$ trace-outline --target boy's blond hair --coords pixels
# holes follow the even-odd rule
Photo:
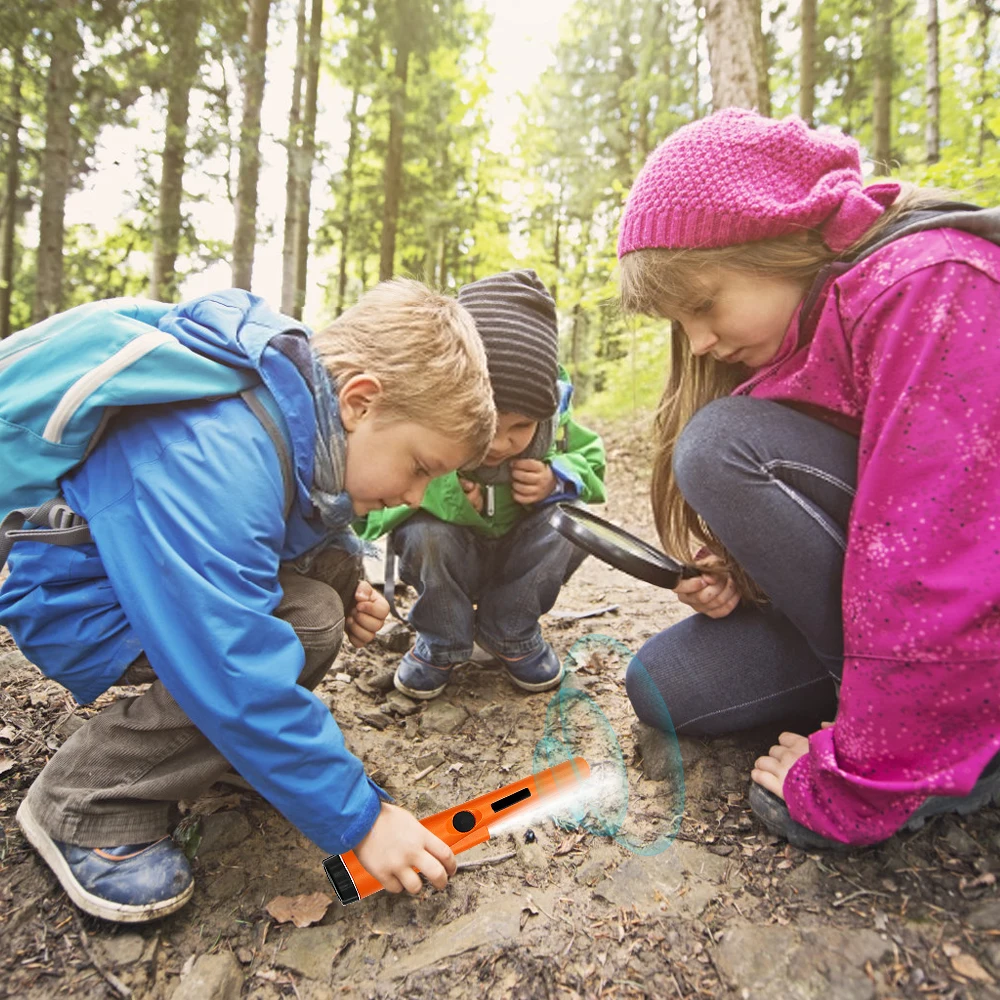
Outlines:
[[[379,283],[326,328],[314,335],[312,345],[337,388],[353,376],[364,373],[376,377],[383,389],[378,408],[380,419],[411,421],[468,443],[471,461],[476,464],[483,458],[495,433],[496,415],[484,348],[471,316],[456,300],[437,293],[417,281],[399,278]]]

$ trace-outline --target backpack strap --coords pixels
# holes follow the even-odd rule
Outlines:
[[[240,396],[257,418],[272,441],[278,456],[284,489],[283,519],[288,520],[297,494],[291,450],[283,416],[272,395],[261,385],[252,389],[241,392]]]
[[[65,546],[81,545],[93,541],[87,520],[71,509],[62,496],[57,496],[34,508],[22,508],[9,512],[0,523],[0,570],[5,565],[14,544],[21,540]],[[296,490],[290,446],[284,427],[284,419],[272,396],[261,385],[241,392],[240,396],[261,424],[273,443],[278,456],[284,488],[283,519],[287,520],[295,501]],[[92,450],[97,435],[87,450]]]

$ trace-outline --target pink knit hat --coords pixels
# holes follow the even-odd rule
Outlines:
[[[744,109],[728,108],[678,129],[649,156],[631,190],[620,225],[618,258],[637,249],[718,247],[787,235],[808,228],[818,229],[830,250],[841,251],[861,237],[897,196],[901,187],[893,181],[862,187],[858,143],[843,134],[814,131],[794,115],[778,122]]]

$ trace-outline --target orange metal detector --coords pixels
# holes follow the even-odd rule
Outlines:
[[[425,818],[421,822],[428,830],[447,844],[457,854],[488,840],[490,836],[489,825],[536,804],[541,800],[573,788],[590,775],[590,767],[583,757],[574,758],[503,787],[495,792],[480,796],[463,804]],[[341,903],[345,905],[380,891],[384,887],[362,867],[353,851],[325,858],[323,867]]]

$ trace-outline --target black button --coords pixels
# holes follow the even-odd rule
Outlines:
[[[452,821],[454,827],[458,832],[467,833],[471,831],[476,825],[476,819],[473,813],[467,810],[462,810],[455,814]]]

